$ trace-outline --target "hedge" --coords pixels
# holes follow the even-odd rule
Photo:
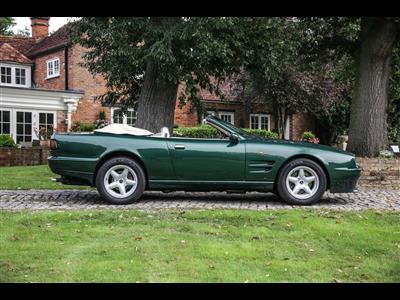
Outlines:
[[[212,127],[208,125],[200,125],[202,126],[190,127],[181,127],[173,129],[173,136],[178,137],[201,138],[218,138],[219,131]],[[249,134],[261,137],[272,139],[277,139],[278,135],[277,133],[265,130],[257,129],[247,129],[243,128],[243,130]]]

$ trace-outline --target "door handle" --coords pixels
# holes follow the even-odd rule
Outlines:
[[[175,144],[174,148],[176,149],[180,149],[181,150],[185,149],[185,145],[177,144]]]

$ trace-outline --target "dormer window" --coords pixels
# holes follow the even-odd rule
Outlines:
[[[51,78],[56,77],[60,75],[60,62],[59,58],[53,58],[55,59],[48,60],[47,63],[47,78]]]
[[[15,71],[15,84],[18,85],[26,85],[26,70],[21,68],[16,68]]]
[[[12,83],[12,77],[11,73],[12,69],[11,67],[1,67],[1,83],[10,84]]]
[[[30,66],[26,66],[13,64],[4,63],[0,63],[0,85],[5,86],[9,86],[29,88],[31,83],[30,80]]]

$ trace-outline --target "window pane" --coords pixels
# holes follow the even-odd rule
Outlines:
[[[46,122],[46,114],[44,113],[39,113],[39,123],[41,124],[45,124]]]
[[[47,114],[47,124],[51,124],[52,126],[53,122],[53,115],[54,114],[51,113]]]
[[[31,123],[31,121],[32,113],[28,112],[25,112],[25,123]]]
[[[268,128],[268,117],[264,116],[261,116],[261,129],[263,129],[267,130]]]
[[[3,111],[3,122],[8,122],[9,124],[10,120],[10,111]]]
[[[11,83],[11,68],[9,67],[1,67],[0,74],[1,72],[1,82],[4,83]]]
[[[0,133],[6,134],[10,134],[10,124],[8,123],[3,123],[2,126],[2,132]]]
[[[23,141],[23,139],[22,135],[17,135],[17,140],[16,138],[17,142],[18,143]]]
[[[32,130],[31,124],[25,124],[25,132],[23,133],[27,134],[31,134],[31,130]]]
[[[258,129],[258,116],[251,116],[251,123],[250,121],[251,125],[251,129]]]
[[[1,124],[3,117],[3,113],[4,115],[5,111],[0,111],[0,122]]]
[[[15,73],[17,77],[22,76],[20,74],[20,70],[22,69],[16,68],[15,71],[17,73]]]
[[[23,121],[23,112],[17,112],[17,122],[18,122],[22,123]]]
[[[21,124],[17,124],[17,134],[23,134],[23,125]]]
[[[26,135],[25,138],[25,142],[31,142],[32,140],[32,136],[30,135]]]

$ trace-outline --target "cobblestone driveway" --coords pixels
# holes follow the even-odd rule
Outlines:
[[[85,210],[100,209],[140,209],[144,210],[163,209],[210,209],[219,208],[265,210],[272,209],[302,209],[306,208],[317,209],[354,210],[372,209],[400,211],[400,190],[384,189],[364,189],[356,193],[346,194],[334,194],[326,193],[322,201],[312,206],[295,206],[287,205],[275,195],[267,193],[227,194],[222,192],[194,193],[175,192],[166,194],[161,192],[145,192],[140,201],[129,205],[110,205],[103,201],[96,191],[62,190],[55,191],[45,190],[30,190],[26,191],[20,190],[0,191],[0,209],[13,210],[21,210],[25,209],[36,210],[64,210],[81,209]]]

